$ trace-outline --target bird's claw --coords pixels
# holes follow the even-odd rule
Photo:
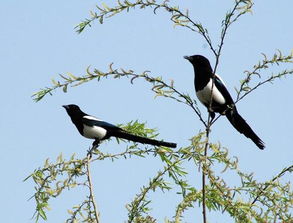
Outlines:
[[[92,143],[92,147],[88,150],[87,155],[87,157],[88,155],[90,159],[92,156],[92,152],[96,149],[97,149],[100,143],[100,140],[97,140],[97,139]]]

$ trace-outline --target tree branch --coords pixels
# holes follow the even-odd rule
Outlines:
[[[268,182],[273,182],[280,178],[281,177],[287,172],[292,172],[293,170],[293,165],[290,166],[286,168],[285,168],[271,180]],[[262,189],[261,187],[260,190],[256,197],[254,199],[251,203],[252,206],[259,198],[264,192],[271,184],[269,183],[265,183],[265,185]]]
[[[87,175],[88,184],[89,192],[90,193],[89,196],[90,202],[92,203],[94,211],[94,215],[95,217],[96,223],[98,223],[100,222],[99,217],[100,217],[100,213],[99,213],[95,198],[93,188],[92,180],[91,176],[90,165],[92,157],[92,151],[94,151],[98,146],[99,145],[94,143],[90,151],[88,152],[87,157],[86,168],[87,172],[86,176]]]

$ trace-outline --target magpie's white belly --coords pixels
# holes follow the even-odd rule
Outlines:
[[[220,92],[214,84],[213,90],[212,87],[212,80],[210,80],[208,84],[201,90],[196,92],[196,94],[201,103],[202,103],[205,105],[210,104],[210,99],[212,98],[213,101],[219,104],[225,104],[225,99],[221,93]],[[213,94],[211,98],[211,90]]]
[[[104,138],[105,137],[107,132],[104,128],[96,126],[91,126],[83,125],[84,129],[83,127],[83,133],[84,137],[92,139],[100,139],[100,140]]]

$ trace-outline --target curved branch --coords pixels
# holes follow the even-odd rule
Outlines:
[[[164,170],[163,171],[159,171],[156,177],[155,177],[150,181],[148,186],[143,188],[140,194],[137,195],[135,199],[131,202],[131,205],[128,205],[131,207],[130,211],[129,218],[127,222],[130,223],[134,222],[135,218],[137,215],[139,211],[139,207],[142,202],[144,201],[147,194],[150,190],[154,190],[159,184],[160,179],[171,169],[174,167],[184,159],[181,159],[174,162],[175,163],[168,164],[168,166],[164,168]]]
[[[126,70],[121,68],[121,70],[113,69],[113,64],[109,64],[109,71],[105,72],[95,69],[93,73],[87,68],[87,74],[83,76],[75,76],[69,73],[66,75],[59,75],[65,81],[63,82],[52,80],[53,86],[44,88],[37,92],[32,95],[33,99],[37,102],[43,99],[48,94],[52,95],[53,91],[59,88],[62,88],[64,92],[68,92],[67,91],[68,86],[74,87],[90,81],[96,78],[99,82],[103,78],[111,77],[115,79],[122,77],[130,78],[130,83],[131,81],[132,85],[135,79],[142,78],[153,85],[151,90],[155,92],[157,96],[163,96],[168,98],[173,99],[179,102],[187,105],[192,108],[192,109],[197,115],[202,123],[207,126],[201,115],[200,111],[194,103],[190,98],[190,97],[182,93],[174,87],[174,83],[173,81],[169,84],[163,81],[161,77],[153,77],[149,75],[149,71],[145,71],[140,74],[136,74],[133,70]],[[174,92],[178,96],[176,97],[173,96]]]
[[[273,178],[268,182],[273,182],[280,178],[281,177],[287,172],[293,172],[293,165],[292,165],[288,167],[283,169],[282,171]],[[264,192],[271,184],[270,183],[266,184],[266,182],[264,188],[260,188],[259,190],[260,190],[256,197],[254,199],[251,203],[252,206],[259,198]]]

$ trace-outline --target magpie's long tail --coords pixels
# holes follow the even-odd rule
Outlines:
[[[233,109],[229,109],[226,113],[226,116],[227,118],[237,131],[249,138],[258,146],[258,148],[263,150],[265,146],[263,141],[257,136],[251,128],[246,122],[240,115],[237,110],[235,106],[234,105]]]
[[[144,137],[134,135],[124,131],[118,131],[120,132],[111,133],[111,135],[116,137],[126,139],[132,141],[141,143],[146,144],[148,144],[156,146],[164,146],[172,148],[176,148],[177,144],[175,143],[160,141],[152,139],[151,139]]]

